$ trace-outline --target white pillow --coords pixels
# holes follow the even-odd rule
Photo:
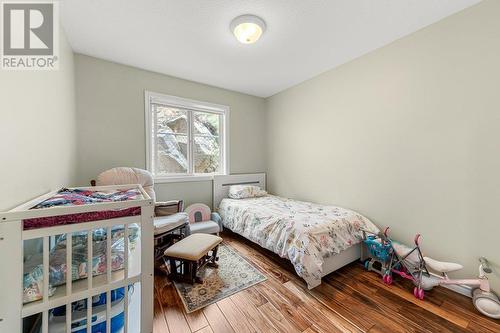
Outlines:
[[[267,195],[266,191],[257,186],[247,185],[231,185],[229,189],[229,195],[228,193],[229,198],[236,199],[241,199],[248,198],[259,197]]]

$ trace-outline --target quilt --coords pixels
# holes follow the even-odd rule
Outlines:
[[[57,192],[57,194],[51,197],[31,208],[32,209],[40,209],[61,206],[75,206],[106,202],[112,202],[144,199],[141,193],[138,189],[131,189],[111,191],[95,191],[80,189],[71,189],[63,188]],[[81,223],[99,220],[118,218],[129,216],[136,216],[141,214],[141,207],[131,207],[125,209],[89,212],[27,219],[23,220],[23,229],[26,230],[49,227],[67,224]]]
[[[355,211],[340,207],[303,202],[271,195],[261,197],[242,199],[223,199],[219,207],[219,212],[223,220],[224,226],[288,260],[294,265],[296,273],[306,281],[310,289],[320,285],[324,260],[335,255],[348,248],[362,241],[362,229],[376,233],[380,230],[368,219]]]

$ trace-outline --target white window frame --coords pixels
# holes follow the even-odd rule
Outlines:
[[[156,183],[180,182],[189,181],[201,181],[212,180],[214,175],[225,175],[229,174],[229,118],[230,108],[227,106],[168,95],[145,90],[145,118],[146,140],[146,167],[153,175]],[[153,116],[151,107],[151,103],[158,103],[193,111],[207,112],[222,115],[222,121],[219,130],[219,135],[221,147],[221,172],[207,174],[193,173],[181,174],[174,174],[166,176],[158,176],[154,174],[153,159],[153,153],[155,137],[153,131]],[[189,141],[188,150],[188,161],[192,162],[194,157],[192,149],[193,142],[191,112],[188,112],[188,137]]]

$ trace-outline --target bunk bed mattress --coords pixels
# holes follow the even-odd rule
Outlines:
[[[289,259],[294,266],[297,274],[307,282],[309,288],[314,288],[320,284],[325,259],[329,258],[362,241],[362,229],[378,232],[378,228],[368,219],[360,214],[351,210],[334,206],[322,205],[288,199],[276,196],[268,195],[258,198],[236,199],[225,198],[220,202],[219,210],[224,226],[284,258]]]
[[[139,190],[135,189],[112,191],[96,191],[76,189],[70,189],[62,188],[57,194],[52,197],[47,199],[30,209],[41,209],[59,206],[87,205],[97,203],[136,200],[143,199],[143,196]],[[108,219],[119,218],[129,216],[136,216],[141,214],[140,207],[125,208],[127,209],[116,210],[98,211],[47,217],[26,219],[23,222],[23,229],[27,230],[54,226],[68,224],[80,223]]]

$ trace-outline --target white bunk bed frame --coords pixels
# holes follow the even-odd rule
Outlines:
[[[78,189],[102,190],[137,189],[142,193],[144,199],[73,206],[63,206],[40,209],[28,209],[56,194],[56,191],[45,194],[10,211],[0,213],[0,263],[1,267],[0,280],[0,332],[22,332],[23,318],[42,313],[42,333],[49,333],[49,311],[55,307],[66,306],[66,332],[71,333],[71,302],[87,299],[87,304],[92,304],[92,297],[103,293],[107,295],[106,309],[106,332],[110,333],[111,315],[111,291],[120,288],[128,290],[128,286],[140,283],[140,333],[151,333],[153,329],[153,224],[154,203],[139,184],[106,186],[82,187]],[[66,285],[59,286],[53,296],[49,297],[49,240],[51,236],[84,231],[88,231],[87,237],[92,237],[92,230],[99,228],[107,228],[107,236],[111,235],[111,227],[123,224],[124,230],[124,269],[112,272],[111,260],[107,260],[106,274],[94,277],[89,273],[87,279],[72,282],[72,274],[66,274]],[[43,242],[43,299],[23,305],[23,240],[42,238]],[[123,209],[132,207],[141,207],[141,215],[48,227],[29,230],[23,230],[23,219],[47,217],[90,212]],[[140,226],[140,241],[136,244],[137,248],[133,253],[140,253],[140,266],[134,268],[133,257],[129,268],[129,225],[134,223]],[[67,237],[66,258],[67,271],[71,272],[72,262],[72,237]],[[124,333],[128,333],[129,313],[129,305],[128,292],[124,294]],[[106,250],[106,257],[111,259],[111,237],[107,237]],[[87,267],[91,267],[93,246],[88,246]],[[92,323],[92,306],[87,306],[87,323]],[[91,333],[92,325],[87,325],[87,333]]]
[[[213,209],[218,210],[221,200],[228,197],[229,189],[230,185],[251,185],[258,186],[262,189],[266,190],[266,173],[256,173],[254,174],[242,174],[228,175],[214,176],[213,187]],[[356,244],[337,254],[325,259],[323,265],[322,277],[323,277],[339,269],[344,266],[361,258],[361,251],[362,247],[361,244]]]

